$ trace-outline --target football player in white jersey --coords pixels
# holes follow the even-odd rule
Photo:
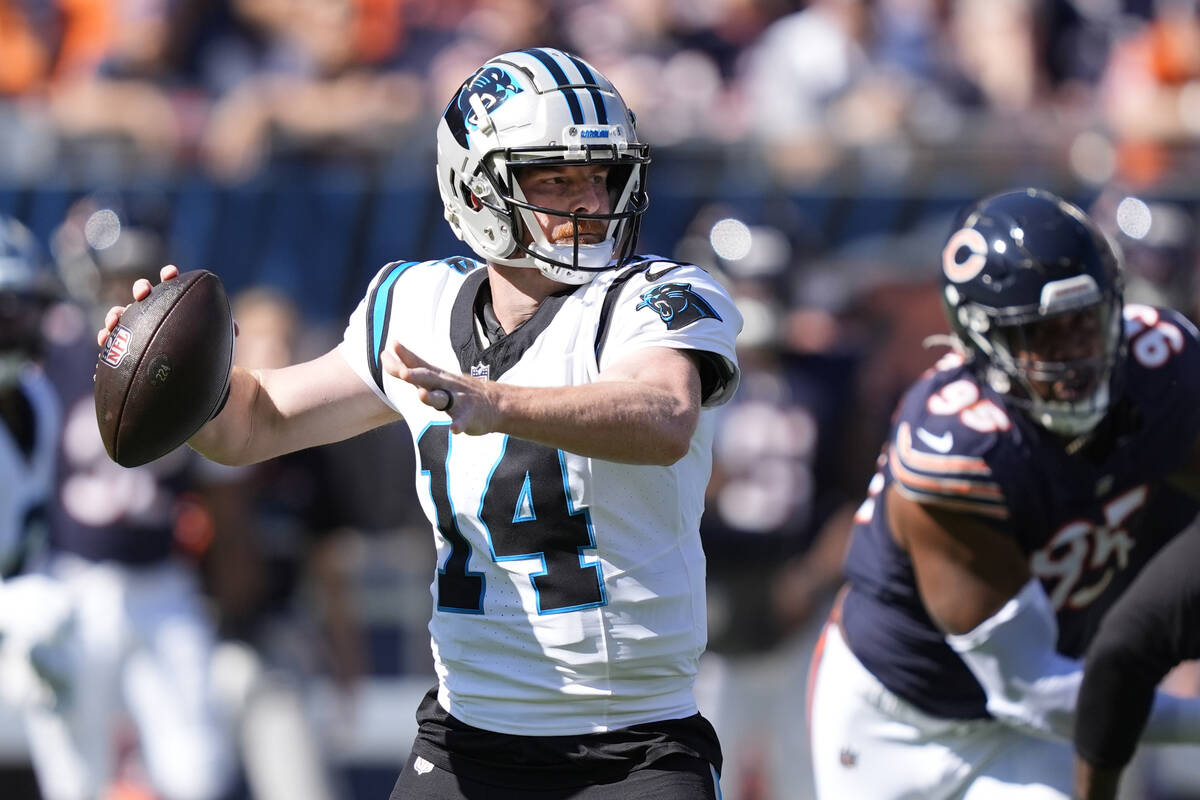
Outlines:
[[[54,391],[38,364],[42,345],[41,320],[54,295],[54,283],[41,258],[41,252],[31,232],[15,220],[0,215],[0,475],[5,476],[0,483],[0,697],[19,706],[56,706],[65,700],[68,680],[65,641],[72,619],[72,608],[65,591],[56,581],[40,576],[20,573],[30,558],[45,539],[45,509],[53,490],[55,456],[62,417]]]
[[[479,257],[390,263],[379,272],[350,320],[341,346],[310,362],[278,370],[234,371],[228,404],[190,443],[218,462],[246,463],[347,437],[404,418],[414,435],[422,506],[433,526],[438,556],[433,584],[432,645],[439,683],[418,709],[419,734],[392,798],[575,798],[716,798],[721,753],[714,731],[698,712],[691,690],[705,639],[705,561],[697,531],[711,459],[712,409],[729,398],[739,380],[733,346],[742,318],[718,282],[694,266],[632,255],[640,218],[647,206],[648,147],[638,139],[633,116],[611,83],[581,59],[557,50],[538,48],[499,55],[478,69],[452,98],[439,125],[437,177],[447,221]],[[143,279],[134,284],[134,297],[143,297],[151,285]],[[110,330],[122,310],[114,307],[106,321]]]

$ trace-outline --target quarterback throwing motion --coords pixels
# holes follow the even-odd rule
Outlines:
[[[914,384],[900,403],[867,500],[860,508],[845,568],[849,583],[815,659],[811,716],[816,781],[821,798],[1066,798],[1071,788],[1071,746],[1083,654],[1103,614],[1154,554],[1193,519],[1200,505],[1178,482],[1200,469],[1200,340],[1189,321],[1170,310],[1124,304],[1117,254],[1084,212],[1047,192],[1030,189],[986,197],[961,216],[942,253],[942,292],[956,350]],[[1193,701],[1159,695],[1146,727],[1145,740],[1200,741],[1200,711]]]
[[[710,468],[711,408],[725,402],[738,383],[734,344],[741,317],[720,285],[699,268],[633,254],[639,219],[646,209],[647,146],[638,139],[632,115],[610,82],[578,57],[548,48],[498,55],[475,72],[450,101],[438,128],[437,180],[448,222],[478,257],[389,263],[374,278],[337,348],[316,360],[280,370],[234,371],[227,407],[190,444],[218,462],[245,463],[344,438],[404,418],[414,437],[422,505],[434,529],[438,554],[430,629],[438,683],[418,710],[419,734],[392,798],[527,798],[537,789],[579,798],[714,798],[721,753],[712,728],[698,713],[691,689],[705,640],[704,559],[697,530]],[[144,279],[134,285],[135,298],[150,290]]]

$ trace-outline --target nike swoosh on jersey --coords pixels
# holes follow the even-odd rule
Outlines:
[[[1010,516],[1000,484],[987,479],[992,475],[985,459],[969,456],[936,454],[913,449],[912,432],[908,422],[903,422],[898,428],[895,446],[888,448],[888,461],[899,492],[919,502],[1004,519]],[[929,436],[941,442],[940,437]]]
[[[933,450],[944,454],[949,452],[953,446],[953,432],[947,431],[939,436],[934,435],[924,428],[918,428],[916,432],[918,438]]]
[[[647,282],[652,283],[658,280],[672,271],[680,267],[679,265],[673,263],[656,273],[648,269],[643,273]]]

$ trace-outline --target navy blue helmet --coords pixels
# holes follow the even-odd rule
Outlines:
[[[980,376],[1046,429],[1066,437],[1089,433],[1107,413],[1116,393],[1114,379],[1124,348],[1121,313],[1123,284],[1118,257],[1111,243],[1084,212],[1048,191],[1031,188],[991,195],[977,202],[959,216],[942,252],[942,297],[950,326]]]

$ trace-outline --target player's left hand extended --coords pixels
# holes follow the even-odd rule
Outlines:
[[[457,374],[435,367],[422,359],[394,339],[383,351],[382,364],[387,373],[417,388],[419,400],[435,409],[444,412],[451,418],[451,432],[478,435],[493,431],[496,412],[493,383]]]

